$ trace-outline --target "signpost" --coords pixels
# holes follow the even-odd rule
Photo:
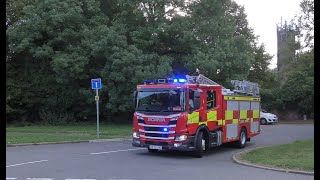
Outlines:
[[[92,90],[93,89],[97,90],[96,91],[96,94],[95,99],[96,103],[97,119],[97,137],[99,140],[99,100],[98,89],[101,89],[102,85],[101,84],[101,79],[99,78],[97,79],[91,79]]]

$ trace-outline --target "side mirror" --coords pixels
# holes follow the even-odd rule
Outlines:
[[[137,91],[134,91],[133,96],[133,105],[132,103],[134,110],[136,108],[137,96]]]

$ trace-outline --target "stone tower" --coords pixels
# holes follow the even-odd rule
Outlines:
[[[282,19],[280,25],[277,25],[277,49],[278,47],[277,54],[277,68],[279,75],[280,78],[281,76],[281,80],[285,80],[284,72],[290,62],[294,61],[296,56],[296,52],[299,48],[299,44],[296,40],[296,38],[299,33],[296,29],[293,23],[293,21],[291,21],[290,25],[287,25],[287,24],[286,20],[284,24],[282,24]]]

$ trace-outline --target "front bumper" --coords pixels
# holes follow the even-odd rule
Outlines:
[[[194,143],[194,136],[190,136],[187,141],[184,142],[175,142],[171,144],[162,142],[158,142],[150,140],[141,141],[138,139],[133,138],[132,145],[135,147],[144,147],[149,148],[150,145],[154,145],[161,146],[163,150],[170,150],[187,151],[193,151],[195,150]],[[178,145],[176,144],[178,143]]]

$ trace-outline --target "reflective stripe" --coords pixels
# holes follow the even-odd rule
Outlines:
[[[253,118],[259,118],[259,110],[253,110]]]
[[[203,124],[205,124],[207,127],[207,122],[199,122],[199,126]]]
[[[247,117],[247,110],[240,110],[240,119],[246,119]]]
[[[166,137],[168,138],[162,137],[154,137],[142,135],[139,136],[141,137],[151,139],[155,139],[168,140],[174,139],[174,137]]]
[[[232,124],[238,124],[238,119],[233,119]]]
[[[230,120],[233,119],[233,110],[226,110],[225,113],[225,118],[226,120]]]
[[[217,111],[215,110],[213,111],[211,111],[207,113],[207,121],[216,121],[217,119]]]
[[[218,125],[223,125],[223,120],[218,120]]]
[[[234,100],[249,101],[260,101],[260,98],[250,97],[242,97],[228,96],[224,96],[224,100]]]
[[[193,112],[192,114],[188,114],[188,124],[199,123],[199,112]]]
[[[150,133],[164,134],[173,134],[176,132],[174,131],[165,132],[159,131],[144,131],[146,130],[139,129],[139,132]]]
[[[176,125],[151,125],[140,123],[138,123],[139,126],[152,127],[176,127]]]

